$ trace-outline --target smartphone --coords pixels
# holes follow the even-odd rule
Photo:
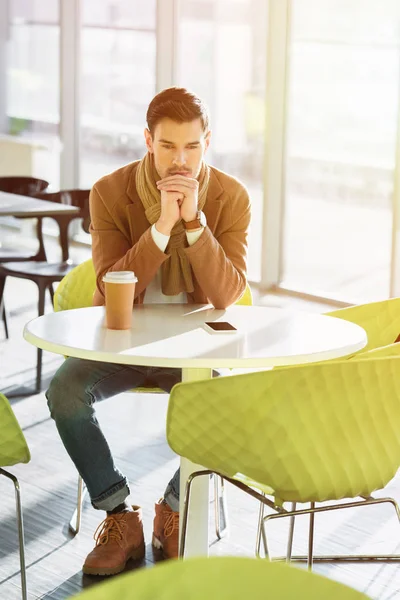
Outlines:
[[[238,330],[235,327],[228,322],[217,321],[215,322],[205,322],[204,324],[204,328],[210,333],[234,333]]]

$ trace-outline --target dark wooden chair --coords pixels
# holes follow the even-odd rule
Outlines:
[[[17,176],[12,176],[8,177],[0,177],[0,191],[15,194],[34,197],[38,194],[42,193],[49,187],[49,182],[44,180],[31,177]],[[0,263],[9,262],[17,262],[35,260],[46,260],[45,250],[41,233],[41,228],[37,227],[37,232],[38,246],[35,254],[20,252],[14,249],[4,248],[0,245]],[[5,306],[3,301],[3,304],[0,303],[0,314],[3,320],[6,338],[8,339],[9,335]]]
[[[80,209],[78,214],[70,215],[60,214],[51,217],[57,222],[59,229],[59,241],[62,254],[62,261],[55,263],[40,260],[20,262],[7,262],[0,264],[0,306],[2,301],[7,276],[33,281],[38,286],[38,316],[44,315],[46,289],[49,290],[53,304],[54,297],[53,284],[61,281],[66,274],[76,266],[71,260],[69,254],[69,240],[68,231],[70,223],[76,219],[82,219],[82,227],[85,232],[89,232],[90,219],[89,206],[89,190],[69,190],[53,193],[36,195],[36,197],[44,200],[72,205]],[[37,349],[36,387],[37,391],[41,391],[42,357],[42,349]],[[42,222],[40,218],[37,224],[41,234]]]
[[[0,190],[5,192],[28,196],[34,196],[41,193],[48,188],[50,182],[44,181],[46,180],[25,176],[0,176]]]

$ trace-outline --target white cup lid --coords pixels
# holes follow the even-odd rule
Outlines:
[[[118,271],[120,272],[114,271],[116,272],[110,272],[106,273],[103,277],[103,282],[112,283],[130,283],[137,282],[138,280],[133,271]]]

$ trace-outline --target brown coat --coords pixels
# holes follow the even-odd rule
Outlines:
[[[97,277],[97,287],[94,297],[94,305],[104,305],[104,285],[101,278],[108,271],[133,270],[138,278],[135,303],[143,303],[146,289],[163,262],[169,258],[154,242],[142,203],[137,193],[135,183],[136,161],[100,179],[93,187],[90,198],[92,248],[93,261]],[[243,294],[246,287],[247,238],[250,219],[250,201],[246,189],[235,179],[211,166],[209,187],[204,212],[207,219],[207,226],[198,241],[185,249],[193,271],[194,292],[187,295],[189,303],[211,303],[217,308],[224,308],[234,303]]]

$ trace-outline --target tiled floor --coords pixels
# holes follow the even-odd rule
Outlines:
[[[7,392],[27,438],[32,454],[31,463],[13,468],[22,485],[25,526],[29,595],[30,600],[41,598],[60,600],[71,596],[85,587],[97,584],[100,579],[81,575],[81,564],[93,544],[93,532],[103,516],[86,503],[81,533],[73,539],[66,526],[74,507],[77,479],[75,470],[58,437],[54,424],[49,417],[44,394],[28,395],[33,383],[36,351],[22,339],[23,324],[29,319],[35,317],[36,291],[32,283],[9,280],[7,287],[7,303],[10,313],[10,340],[5,341],[0,323],[0,389]],[[164,432],[167,397],[163,395],[123,394],[100,405],[98,413],[119,466],[131,481],[133,502],[143,505],[147,546],[146,560],[140,565],[130,564],[128,568],[151,567],[160,557],[152,553],[151,540],[153,508],[178,461],[167,445]],[[326,553],[359,551],[400,552],[400,527],[393,512],[388,507],[367,509],[317,516],[315,550]],[[400,565],[345,564],[340,566],[316,565],[315,570],[363,591],[376,600],[400,599]],[[11,482],[0,477],[0,599],[7,600],[20,598],[18,549],[14,513],[14,496]],[[253,555],[258,509],[256,502],[234,489],[228,489],[231,526],[230,536],[216,543],[212,520],[210,524],[211,554]],[[287,527],[284,523],[274,523],[269,527],[272,554],[284,552]],[[307,521],[302,517],[296,527],[295,552],[306,552]],[[315,307],[276,296],[262,300],[273,305],[294,305],[299,309],[320,310]],[[50,377],[62,359],[45,352],[45,373]],[[392,495],[400,501],[400,479],[395,478],[383,495]]]

